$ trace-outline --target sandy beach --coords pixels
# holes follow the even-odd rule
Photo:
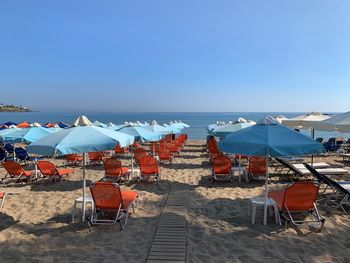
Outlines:
[[[263,194],[263,181],[239,182],[236,177],[234,183],[224,182],[212,183],[210,179],[211,169],[205,149],[205,141],[189,140],[181,153],[172,164],[161,164],[161,185],[133,181],[121,186],[125,189],[134,189],[140,192],[140,205],[136,213],[132,214],[125,230],[120,231],[119,225],[91,227],[80,222],[80,212],[72,224],[72,207],[75,199],[82,195],[82,167],[75,167],[75,173],[68,179],[60,183],[52,183],[40,182],[21,185],[13,182],[0,185],[0,191],[9,192],[4,206],[0,211],[0,262],[145,262],[147,258],[163,206],[172,187],[183,184],[190,186],[190,196],[187,221],[187,229],[186,262],[349,262],[350,230],[350,218],[339,210],[333,209],[324,209],[320,205],[320,213],[327,219],[323,230],[319,233],[308,227],[303,227],[299,230],[290,226],[285,229],[275,224],[273,217],[269,217],[268,226],[261,225],[262,215],[260,210],[255,226],[251,224],[249,198]],[[88,185],[99,180],[104,176],[103,165],[87,167]],[[345,165],[344,169],[350,169],[341,161],[341,157],[317,157],[316,160],[340,165]],[[280,187],[289,182],[273,175],[271,187]],[[130,164],[130,157],[120,157],[124,165]],[[63,159],[54,159],[54,163],[61,166]],[[1,177],[5,176],[5,170],[0,168]]]

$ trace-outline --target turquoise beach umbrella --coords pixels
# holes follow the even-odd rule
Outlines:
[[[20,129],[16,128],[10,129],[8,129],[2,133],[0,133],[0,140],[10,143],[31,143],[36,141],[60,130],[62,129],[58,128],[46,128],[39,126],[41,127],[35,127]]]
[[[157,133],[145,128],[146,127],[141,127],[127,126],[129,127],[124,127],[119,130],[121,132],[131,135],[144,141],[159,141],[162,137],[163,136],[159,133]]]
[[[277,123],[272,117],[268,117],[258,122],[256,125],[232,133],[224,138],[219,144],[220,151],[231,153],[253,156],[266,157],[265,197],[264,223],[266,226],[267,220],[267,214],[268,174],[268,157],[284,157],[305,155],[309,155],[323,152],[324,148],[323,145],[305,135],[290,129]]]
[[[85,221],[85,192],[86,184],[85,173],[86,153],[113,149],[117,143],[122,147],[130,146],[134,141],[134,137],[127,134],[93,126],[78,126],[73,128],[63,130],[45,137],[33,143],[27,147],[27,152],[43,155],[53,156],[70,154],[83,153],[83,211],[82,220]]]
[[[156,133],[159,133],[163,135],[169,134],[173,133],[172,129],[162,126],[158,124],[156,123],[158,122],[153,121],[151,125],[143,127],[150,130]]]
[[[251,126],[255,124],[255,122],[237,122],[233,123],[229,123],[224,125],[218,126],[217,126],[211,130],[211,133],[216,136],[219,137],[223,138],[231,133]]]
[[[175,122],[170,122],[169,126],[174,127],[172,128],[180,129],[180,130],[185,128],[189,128],[190,126],[188,124],[184,123],[181,121],[173,121]]]
[[[93,126],[78,126],[70,129],[65,129],[45,137],[33,143],[27,147],[28,151],[34,153],[41,155],[46,155],[51,156],[91,152],[113,149],[118,142],[121,147],[125,147],[133,143],[134,137],[127,134]]]
[[[96,120],[97,121],[95,121],[90,125],[93,126],[100,127],[104,128],[107,127],[107,124],[102,123]]]
[[[176,134],[178,134],[182,132],[183,126],[182,128],[176,127],[170,124],[171,125],[165,124],[164,123],[164,127],[172,131],[171,132],[171,133]]]

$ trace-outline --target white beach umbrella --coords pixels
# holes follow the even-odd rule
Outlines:
[[[82,115],[80,116],[73,122],[72,126],[76,126],[74,127],[81,126],[91,126],[92,124],[91,122],[86,116]]]
[[[350,111],[348,112],[342,113],[334,115],[327,119],[323,121],[314,124],[314,129],[326,131],[336,131],[349,133],[350,131]]]
[[[318,122],[323,121],[331,117],[329,116],[319,112],[311,112],[306,114],[292,118],[284,120],[282,120],[282,124],[288,127],[300,129],[313,129],[315,121],[316,122]]]
[[[288,118],[287,118],[283,115],[278,115],[273,117],[278,123],[282,124],[282,121],[288,120]]]

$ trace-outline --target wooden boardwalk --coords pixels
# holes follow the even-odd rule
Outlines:
[[[158,224],[149,254],[147,259],[147,263],[159,263],[163,262],[172,263],[186,262],[187,225],[187,215],[189,192],[189,187],[183,186],[180,188],[172,189],[169,194]]]

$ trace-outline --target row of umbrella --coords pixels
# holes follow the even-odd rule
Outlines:
[[[350,131],[350,112],[338,114],[332,116],[318,112],[312,112],[305,114],[289,119],[282,115],[271,117],[277,122],[294,129],[306,129],[326,131],[335,131],[349,133]],[[236,121],[227,123],[222,122],[218,122],[215,124],[211,124],[207,126],[208,133],[218,137],[223,138],[229,134],[238,130],[249,127],[255,124],[255,122],[240,118]]]
[[[171,128],[159,125],[155,122],[149,125],[141,126],[126,125],[118,126],[113,124],[105,127],[99,127],[95,124],[83,125],[81,121],[78,126],[69,129],[34,127],[22,129],[15,128],[0,131],[0,140],[15,143],[20,142],[31,143],[27,148],[28,152],[40,155],[51,156],[59,156],[69,154],[74,154],[83,153],[83,212],[82,219],[85,220],[85,207],[86,173],[85,162],[86,164],[86,153],[98,151],[111,150],[118,144],[122,147],[130,146],[136,139],[151,141],[157,141],[161,139],[163,135],[180,131],[182,129],[173,127]],[[118,131],[114,131],[115,127]],[[182,125],[178,123],[177,125]]]

